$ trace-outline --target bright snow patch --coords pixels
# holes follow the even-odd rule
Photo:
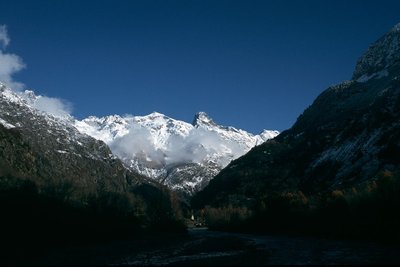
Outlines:
[[[56,150],[57,153],[64,154],[69,153],[67,151],[61,150]]]
[[[15,126],[11,124],[0,118],[0,124],[1,124],[6,128],[8,129],[15,128]]]
[[[379,79],[388,76],[389,74],[387,70],[388,69],[384,69],[384,70],[374,73],[370,75],[365,74],[361,76],[361,77],[357,79],[357,82],[364,83],[372,79]]]

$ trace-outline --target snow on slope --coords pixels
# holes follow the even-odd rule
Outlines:
[[[24,134],[31,142],[35,146],[39,148],[49,155],[61,151],[72,154],[79,157],[84,157],[96,159],[104,159],[105,151],[107,151],[105,144],[77,130],[74,126],[74,120],[72,116],[60,113],[52,114],[47,111],[41,110],[35,106],[35,102],[43,96],[36,96],[32,91],[16,92],[12,90],[0,82],[0,123],[5,127],[9,129],[16,128]],[[106,158],[112,159],[116,156],[107,153]],[[98,151],[88,148],[96,147]],[[99,147],[105,147],[104,150]]]
[[[82,132],[107,143],[115,155],[122,159],[129,168],[166,184],[172,188],[183,187],[188,188],[192,191],[199,190],[198,186],[200,182],[204,187],[207,182],[232,160],[241,156],[247,152],[253,147],[279,134],[279,132],[265,130],[259,135],[254,135],[243,130],[217,125],[205,112],[200,112],[196,115],[192,124],[174,119],[157,112],[144,116],[120,116],[116,115],[99,118],[91,116],[81,121],[75,121],[75,126]],[[196,177],[195,172],[202,172],[204,177]],[[184,183],[185,185],[176,184],[177,175],[180,183]]]
[[[1,118],[0,119],[0,124],[2,124],[5,128],[10,129],[15,128],[15,126],[9,123]]]
[[[197,113],[193,124],[188,123],[170,118],[158,112],[154,112],[146,116],[127,116],[123,117],[116,115],[99,118],[93,116],[81,121],[76,121],[75,125],[80,131],[106,142],[114,151],[119,157],[145,157],[146,161],[151,162],[157,162],[168,165],[184,162],[197,163],[204,163],[204,160],[214,159],[216,163],[223,167],[227,165],[231,160],[242,155],[256,145],[260,144],[268,139],[275,137],[280,132],[264,130],[260,135],[253,135],[243,130],[239,130],[233,127],[226,127],[215,124],[204,112]]]

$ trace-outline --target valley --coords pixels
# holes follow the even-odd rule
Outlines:
[[[25,67],[20,57],[5,50],[10,40],[5,25],[0,25],[0,240],[0,265],[105,265],[128,266],[191,265],[400,264],[400,24],[396,24],[369,46],[358,59],[350,79],[328,87],[299,115],[292,126],[283,131],[261,129],[254,133],[234,127],[219,124],[203,111],[197,111],[191,123],[156,112],[145,115],[123,114],[106,115],[74,117],[66,101],[34,93],[12,79],[11,75]],[[212,111],[233,107],[235,120],[247,109],[256,108],[250,121],[259,123],[272,114],[265,111],[267,101],[250,90],[233,104],[229,101],[236,97],[233,87],[224,87],[227,91],[215,98],[213,92],[205,95],[201,90],[183,100],[188,90],[181,91],[168,102],[159,95],[144,105],[167,103],[172,108],[208,103],[218,99]],[[284,97],[284,110],[273,109],[281,116],[290,111],[290,95]],[[133,109],[142,104],[142,99],[131,98],[128,106]],[[151,93],[155,91],[133,88],[127,95]],[[276,91],[284,91],[281,82],[291,77],[282,72]],[[299,81],[296,90],[306,90]],[[82,91],[87,88],[78,86],[73,90]],[[292,58],[283,66],[293,65]],[[104,111],[111,101],[103,104]],[[249,75],[254,70],[246,69]]]

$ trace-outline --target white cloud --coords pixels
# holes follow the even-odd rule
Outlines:
[[[0,49],[0,81],[4,83],[9,87],[17,91],[21,90],[24,86],[23,84],[14,80],[13,80],[12,76],[17,72],[25,68],[25,65],[20,57],[16,56],[18,55],[4,53]]]
[[[2,42],[2,47],[4,48],[9,45],[10,40],[7,33],[7,27],[4,25],[0,25],[0,45]]]
[[[114,139],[107,142],[114,154],[122,158],[140,158],[154,163],[158,166],[172,165],[178,163],[203,163],[206,158],[211,157],[218,160],[217,164],[221,166],[226,166],[232,158],[236,158],[242,155],[245,151],[238,143],[225,139],[216,132],[211,131],[201,128],[192,128],[188,134],[184,136],[173,134],[167,137],[165,145],[160,149],[157,148],[156,141],[158,134],[149,132],[151,131],[136,122],[131,122],[129,129],[129,133],[123,136]],[[220,155],[227,155],[222,157]]]
[[[72,108],[72,104],[64,100],[58,98],[54,98],[40,95],[36,95],[33,91],[27,90],[18,93],[30,106],[35,108],[41,111],[55,116],[62,117],[67,117],[71,114]]]
[[[34,105],[34,107],[40,110],[58,117],[65,117],[70,115],[72,111],[72,105],[68,102],[64,100],[58,99],[60,98],[55,98],[43,96],[38,96],[38,97]]]
[[[44,96],[36,96],[30,91],[22,92],[22,90],[25,86],[24,84],[13,79],[13,75],[26,67],[25,63],[23,61],[18,55],[7,53],[4,51],[10,42],[10,39],[8,35],[7,28],[5,25],[0,25],[0,82],[4,83],[10,88],[18,93],[27,100],[28,100],[31,105],[39,110],[56,116],[60,116],[64,117],[70,115],[72,111],[72,105],[68,102],[64,100],[57,98],[48,97]],[[27,99],[29,98],[27,94],[33,94],[33,98]]]
[[[0,25],[0,46],[1,44],[0,53],[0,81],[4,83],[9,87],[15,90],[20,90],[25,86],[21,83],[13,80],[12,76],[16,73],[25,68],[25,65],[21,58],[15,54],[5,53],[4,50],[8,45],[10,41],[7,31],[7,27],[4,25]]]
[[[117,138],[113,141],[109,143],[110,147],[115,154],[122,158],[128,158],[139,157],[142,155],[146,158],[152,161],[157,162],[162,165],[164,164],[164,156],[165,156],[161,150],[156,149],[152,136],[149,130],[134,122],[130,127],[128,134],[121,137]]]

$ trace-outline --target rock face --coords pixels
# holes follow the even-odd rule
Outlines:
[[[246,199],[270,192],[281,192],[287,190],[300,190],[309,195],[336,189],[348,188],[375,178],[377,173],[385,170],[394,171],[399,170],[400,158],[400,60],[399,42],[400,36],[399,25],[397,25],[370,47],[368,51],[359,59],[352,80],[326,89],[298,118],[292,128],[283,132],[276,138],[252,149],[248,154],[232,162],[213,179],[207,187],[196,196],[194,202],[199,205],[228,203],[232,199]]]
[[[75,121],[75,127],[85,133],[108,144],[114,154],[120,158],[129,169],[152,178],[185,195],[189,196],[203,188],[224,167],[232,160],[237,158],[244,154],[253,147],[279,134],[279,132],[265,130],[259,135],[254,135],[242,130],[231,127],[220,126],[216,123],[203,111],[196,114],[192,124],[170,118],[160,113],[155,112],[145,116],[128,116],[122,117],[117,115],[100,118],[90,117],[81,121]]]
[[[387,34],[382,37],[369,47],[367,52],[358,60],[352,79],[355,80],[360,79],[362,80],[368,77],[372,77],[372,75],[376,75],[385,71],[389,67],[397,63],[400,59],[400,22],[390,30]]]

